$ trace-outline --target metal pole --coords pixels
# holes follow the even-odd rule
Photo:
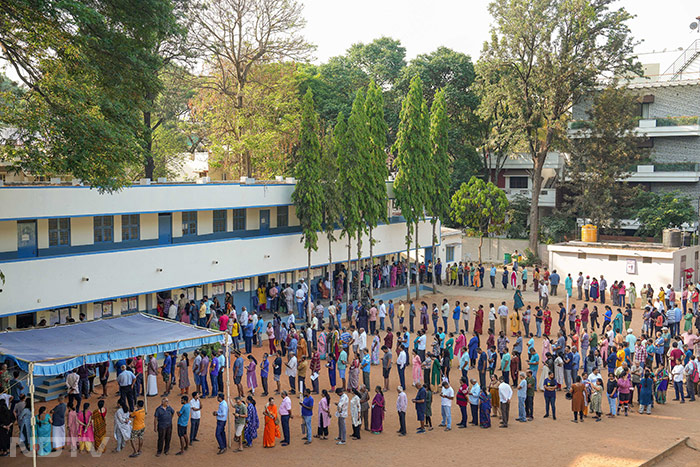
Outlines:
[[[226,400],[229,407],[227,418],[227,437],[229,440],[229,446],[233,446],[233,440],[232,435],[230,417],[231,419],[231,410],[232,410],[230,398],[230,348],[229,337],[226,333],[224,336],[225,342],[225,362],[226,367],[224,371],[225,371],[225,380]]]
[[[144,408],[146,415],[148,412],[148,390],[147,371],[148,359],[148,355],[144,355],[143,359],[142,370],[144,382],[143,383]]]
[[[34,366],[33,362],[29,362],[29,389],[31,400],[31,433],[29,434],[31,442],[31,446],[33,462],[33,467],[36,467],[37,461],[37,456],[35,444],[36,440],[36,430],[35,407],[35,397],[34,390],[35,392],[34,379]]]

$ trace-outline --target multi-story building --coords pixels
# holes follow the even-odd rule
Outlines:
[[[237,306],[250,306],[252,294],[260,281],[276,280],[280,283],[296,283],[306,275],[307,254],[301,242],[301,232],[291,199],[295,184],[282,182],[205,183],[136,185],[108,195],[88,187],[60,185],[4,185],[0,190],[0,269],[6,278],[0,293],[0,329],[30,326],[44,319],[49,324],[64,323],[69,316],[77,320],[81,312],[89,319],[140,311],[154,312],[160,299],[175,298],[183,294],[192,299],[216,296],[223,302],[223,295],[230,291]],[[397,259],[405,249],[405,221],[392,210],[390,221],[374,229],[374,254],[382,259]],[[329,246],[324,235],[319,235],[319,249],[312,253],[312,280],[314,286],[328,262]],[[331,246],[334,263],[347,259],[347,241],[340,239]],[[426,221],[419,231],[419,244],[430,245],[431,225]],[[356,242],[352,241],[351,257],[358,258]],[[362,258],[369,254],[366,238]],[[390,182],[387,187],[390,200],[393,194]]]

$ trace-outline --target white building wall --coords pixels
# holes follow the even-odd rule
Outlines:
[[[197,234],[200,235],[210,234],[213,233],[213,211],[199,211],[197,215]]]
[[[178,244],[152,248],[103,252],[62,257],[51,257],[3,263],[2,268],[7,280],[0,301],[0,315],[13,314],[48,308],[58,308],[70,304],[99,301],[118,297],[139,295],[161,290],[168,290],[196,284],[211,283],[272,273],[278,271],[297,270],[306,267],[307,257],[300,241],[300,233],[280,236],[224,240],[217,242]],[[374,248],[375,255],[380,255],[404,251],[405,224],[380,225],[374,232],[377,243]],[[317,268],[326,264],[329,249],[325,236],[320,235],[318,251],[312,253],[312,265]],[[431,231],[429,222],[424,222],[419,229],[419,244],[429,246]],[[333,243],[333,257],[339,259],[348,257],[345,241]],[[357,258],[356,245],[352,245],[352,257]],[[147,303],[147,308],[155,307],[155,299],[151,297],[151,304]],[[369,255],[366,244],[362,256]],[[88,306],[88,319],[93,309]],[[31,295],[26,293],[31,283]],[[177,229],[181,234],[181,224]]]
[[[18,246],[17,239],[17,221],[2,221],[0,224],[0,252],[8,252],[17,251]]]
[[[158,214],[140,214],[140,239],[145,240],[158,239]]]
[[[94,225],[92,217],[79,217],[70,219],[70,228],[71,244],[72,246],[89,245],[94,243]],[[44,227],[40,224],[39,229],[40,235],[44,234],[48,235],[48,227]],[[40,242],[40,248],[45,248]]]

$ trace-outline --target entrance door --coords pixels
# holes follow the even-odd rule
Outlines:
[[[160,213],[158,217],[158,226],[159,230],[158,243],[161,245],[168,244],[172,244],[172,218],[171,213]]]
[[[267,210],[261,210],[260,213],[260,232],[264,234],[269,232],[270,224],[270,211],[269,209]]]
[[[36,257],[38,252],[37,247],[37,225],[36,220],[31,220],[29,221],[18,221],[17,225],[18,237],[18,257],[23,258]]]

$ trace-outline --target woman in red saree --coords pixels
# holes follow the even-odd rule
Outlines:
[[[552,317],[549,308],[545,309],[543,313],[544,325],[544,334],[548,336],[549,336],[551,331]]]
[[[480,305],[476,311],[475,313],[474,332],[475,332],[480,335],[482,334],[483,323],[484,317],[484,311],[482,306]]]

